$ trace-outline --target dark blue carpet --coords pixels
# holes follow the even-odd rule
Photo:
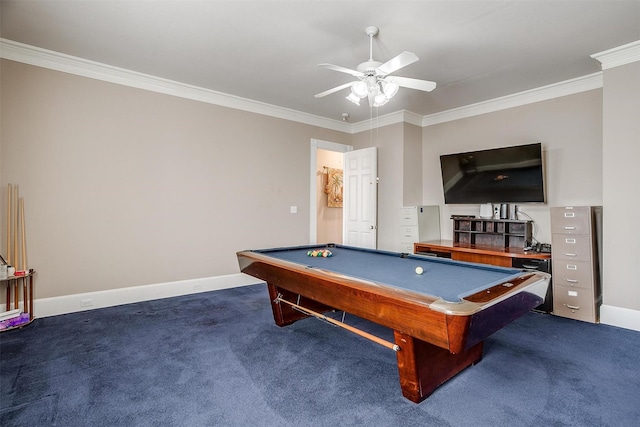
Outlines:
[[[357,426],[635,426],[640,418],[640,333],[602,325],[595,325],[537,313],[528,314],[486,340],[484,359],[445,384],[421,404],[415,404],[401,397],[394,352],[313,318],[282,329],[274,325],[265,285],[257,285],[39,319],[21,330],[0,333],[0,426]],[[347,316],[347,321],[391,339],[391,333],[384,328]]]

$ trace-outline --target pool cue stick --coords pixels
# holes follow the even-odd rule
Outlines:
[[[342,322],[336,320],[299,305],[283,299],[279,295],[274,302],[283,302],[304,313],[325,321],[330,323],[336,326],[341,327],[394,351],[399,351],[400,347],[396,344],[388,341]]]
[[[21,260],[21,271],[27,271],[27,261],[26,246],[25,223],[24,203],[24,199],[22,196],[19,200],[19,207],[20,215],[19,220],[20,224],[21,244],[22,255]]]
[[[7,241],[7,250],[5,253],[7,256],[7,258],[11,258],[9,256],[9,244],[10,246],[9,239],[9,232],[10,228],[9,223],[10,225],[9,217],[9,213],[11,210],[11,184],[7,184],[7,235],[6,233]]]
[[[12,208],[13,212],[12,213],[13,217],[12,225],[13,229],[12,233],[13,253],[12,260],[12,264],[17,270],[18,266],[18,235],[17,237],[18,228],[17,224],[18,218],[18,213],[17,215],[18,207],[18,184],[14,185]]]

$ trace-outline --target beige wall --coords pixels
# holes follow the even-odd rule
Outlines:
[[[404,134],[403,171],[403,206],[415,206],[422,205],[423,180],[422,171],[423,167],[422,162],[422,128],[411,124],[405,123],[403,127]]]
[[[443,154],[538,142],[542,142],[546,168],[545,172],[547,204],[521,204],[520,209],[533,218],[536,226],[536,237],[540,242],[550,243],[549,207],[567,205],[602,205],[602,90],[594,90],[510,109],[426,127],[423,130],[423,201],[425,205],[437,204],[444,207],[441,211],[442,239],[452,239],[451,214],[468,214],[479,215],[479,205],[444,205],[439,160],[439,156]]]
[[[0,184],[17,183],[25,200],[29,264],[38,270],[36,299],[236,273],[236,250],[307,243],[309,236],[309,143],[312,138],[364,148],[378,146],[379,176],[378,247],[394,251],[398,244],[398,208],[411,204],[441,205],[443,238],[451,238],[451,213],[480,213],[478,205],[444,206],[438,158],[440,154],[542,141],[546,158],[547,204],[521,206],[536,222],[538,240],[550,242],[549,205],[604,205],[605,231],[605,303],[640,311],[640,292],[634,284],[640,258],[639,233],[627,225],[630,212],[638,211],[640,198],[636,179],[626,179],[625,172],[634,169],[638,156],[638,95],[638,63],[605,71],[605,89],[586,92],[423,128],[401,123],[354,135],[94,80],[4,60],[1,64]],[[298,206],[298,214],[290,214],[290,206]],[[3,190],[2,225],[5,215]]]
[[[640,311],[640,227],[635,226],[637,216],[640,211],[640,184],[638,178],[638,171],[640,159],[640,61],[629,64],[604,70],[604,92],[603,179],[604,187],[603,228],[603,248],[604,258],[603,279],[606,291],[603,295],[603,316],[606,321],[609,315],[626,317],[626,313],[616,313],[617,310],[610,310],[610,306]]]
[[[4,60],[1,64],[1,182],[4,189],[8,183],[18,184],[25,203],[29,264],[38,271],[36,298],[40,298],[235,273],[238,269],[235,254],[238,250],[308,243],[309,236],[309,140],[314,138],[348,144],[350,135],[307,125],[117,85]],[[2,225],[5,220],[5,190],[2,194]],[[298,206],[298,214],[289,213],[292,205]]]

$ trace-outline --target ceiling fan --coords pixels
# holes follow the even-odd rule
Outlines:
[[[317,99],[350,87],[352,92],[345,98],[360,106],[360,99],[367,97],[371,107],[378,107],[387,103],[397,92],[400,86],[429,92],[436,88],[436,82],[389,75],[394,72],[419,60],[415,54],[407,51],[401,53],[384,64],[373,59],[373,38],[378,34],[379,30],[375,25],[365,28],[365,33],[370,39],[370,55],[369,60],[359,64],[355,70],[326,63],[318,64],[321,67],[348,74],[358,78],[355,82],[346,83],[315,95]]]

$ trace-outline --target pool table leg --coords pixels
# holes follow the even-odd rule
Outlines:
[[[299,295],[295,293],[278,287],[268,283],[268,288],[271,305],[275,323],[279,326],[287,326],[301,319],[309,317],[309,315],[295,309],[288,304],[274,302],[279,296],[288,301],[299,304],[311,310],[319,312],[326,312],[334,309],[333,308]]]
[[[416,403],[420,402],[425,399],[439,386],[467,367],[480,361],[483,353],[483,341],[478,343],[467,350],[453,355],[447,350],[394,330],[395,342],[401,347],[400,351],[396,352],[398,365],[401,389],[404,397]]]

